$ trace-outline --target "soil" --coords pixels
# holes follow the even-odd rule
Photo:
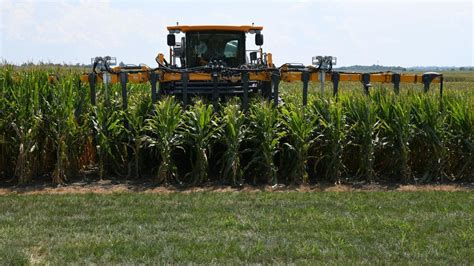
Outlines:
[[[245,185],[241,187],[221,186],[209,184],[197,187],[158,186],[152,182],[141,180],[117,180],[111,179],[109,180],[79,181],[69,183],[65,185],[53,185],[50,183],[34,183],[27,185],[18,185],[6,182],[0,187],[0,195],[17,194],[74,194],[95,193],[104,194],[130,192],[167,194],[168,193],[187,193],[204,192],[225,193],[242,192],[253,193],[266,191],[271,192],[288,192],[292,191],[305,192],[358,192],[391,191],[409,192],[418,191],[474,191],[474,183],[436,184],[393,184],[371,183],[339,184],[324,183],[306,186],[302,185],[298,185],[253,186]]]

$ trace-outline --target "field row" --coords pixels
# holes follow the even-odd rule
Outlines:
[[[193,105],[184,108],[172,98],[164,98],[153,106],[147,85],[130,85],[128,110],[122,110],[119,87],[111,87],[106,95],[99,87],[98,106],[89,104],[88,87],[78,85],[76,73],[64,69],[59,83],[52,85],[47,82],[47,71],[35,69],[17,71],[3,66],[0,72],[0,176],[14,178],[23,183],[36,179],[50,178],[54,183],[62,183],[77,176],[86,169],[96,169],[98,177],[115,176],[131,178],[141,176],[153,177],[158,183],[202,184],[210,181],[225,184],[298,183],[314,183],[322,180],[337,181],[357,181],[429,182],[450,180],[469,181],[474,180],[474,132],[473,89],[467,84],[465,89],[451,88],[449,82],[442,100],[436,91],[425,94],[418,90],[408,90],[399,95],[384,87],[374,88],[369,96],[363,95],[355,83],[336,98],[326,95],[322,97],[312,90],[307,107],[301,105],[301,91],[294,85],[284,85],[282,89],[283,104],[276,107],[260,98],[254,98],[247,113],[242,112],[237,98],[224,104],[216,111],[202,100],[194,99]]]

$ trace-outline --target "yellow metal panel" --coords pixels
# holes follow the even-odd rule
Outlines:
[[[310,74],[309,81],[312,82],[319,82],[320,80],[320,72],[314,72]],[[332,77],[331,73],[325,73],[325,81],[332,81]]]
[[[148,73],[144,72],[145,73],[134,73],[128,74],[128,82],[133,83],[145,83],[149,81],[149,77]]]
[[[289,71],[281,70],[281,81],[286,82],[298,82],[302,80],[302,72],[296,71]],[[128,73],[128,82],[133,83],[145,83],[149,81],[150,77],[149,72],[143,72],[139,73]],[[392,83],[393,78],[393,73],[376,73],[370,75],[370,82]],[[254,81],[271,81],[271,71],[265,71],[263,72],[249,72],[249,80]],[[160,77],[160,82],[181,81],[181,73],[166,73],[162,71],[155,71]],[[400,83],[423,83],[421,74],[400,74]],[[189,81],[211,81],[212,79],[210,73],[198,72],[189,73]],[[340,73],[340,82],[362,81],[362,73]],[[320,72],[311,72],[309,79],[310,82],[320,82]],[[241,80],[241,75],[231,76],[220,76],[219,80],[226,80],[237,81]],[[119,83],[120,79],[118,74],[111,74],[111,84]],[[86,84],[88,81],[88,74],[82,74],[79,79]],[[325,73],[325,80],[329,82],[332,81],[332,73]],[[102,73],[97,74],[97,83],[101,83],[103,79],[102,77]],[[441,77],[437,77],[432,80],[432,83],[441,83]],[[150,69],[144,66],[141,70],[147,70]]]
[[[165,54],[159,53],[155,59],[157,63],[162,64],[164,64],[164,55]]]
[[[212,79],[210,73],[190,73],[189,76],[189,80],[196,81],[208,81]]]
[[[181,79],[181,74],[179,73],[164,73],[159,77],[161,77],[160,81],[168,82],[171,81],[180,81]]]
[[[85,83],[88,82],[88,74],[82,74],[80,77],[81,82]]]
[[[418,75],[414,74],[404,74],[400,76],[400,82],[403,83],[417,83],[418,77]],[[421,82],[421,77],[420,75],[419,82]]]
[[[202,73],[196,72],[198,73],[190,73],[189,76],[189,80],[192,81],[211,81],[212,79],[211,74],[209,73]],[[260,81],[269,81],[270,79],[270,74],[266,72],[250,72],[249,75],[249,80]],[[163,73],[163,74],[159,76],[161,77],[160,81],[163,82],[180,81],[181,79],[181,74],[179,73]],[[224,76],[220,76],[219,79],[222,80],[228,80],[237,81],[241,80],[241,77],[237,76],[229,77]]]
[[[249,75],[249,80],[256,81],[269,81],[271,80],[270,76],[270,72],[250,72]]]
[[[360,81],[361,79],[361,74],[355,73],[341,73],[340,76],[340,81],[344,82],[345,81]]]
[[[267,53],[267,66],[269,67],[273,67],[273,64],[272,53]]]
[[[387,82],[387,75],[383,74],[371,74],[370,77],[370,82],[379,82],[383,83]],[[391,80],[391,75],[390,78]]]
[[[281,75],[281,80],[287,82],[294,82],[301,81],[301,77],[302,73],[300,72],[294,72],[288,71],[290,72],[282,72]]]
[[[319,79],[320,73],[318,72],[313,72],[315,73],[311,73],[309,77],[309,81],[311,82],[315,82],[320,81],[320,77]]]
[[[110,82],[111,84],[115,84],[120,82],[119,76],[116,74],[111,74],[110,77],[111,77]]]
[[[209,30],[228,31],[235,31],[248,32],[251,30],[261,30],[264,28],[261,26],[254,26],[244,25],[240,26],[218,25],[195,25],[191,26],[187,25],[178,25],[176,26],[168,26],[167,29],[170,30],[178,30],[182,32],[195,31],[205,31]]]

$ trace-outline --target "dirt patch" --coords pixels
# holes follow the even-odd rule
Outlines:
[[[472,191],[473,189],[472,183],[470,186],[449,185],[425,185],[421,186],[411,185],[407,185],[401,186],[396,189],[398,191]]]
[[[202,192],[225,193],[236,193],[243,192],[247,193],[268,192],[289,192],[293,191],[302,192],[361,192],[384,191],[398,191],[402,192],[423,191],[447,191],[451,192],[458,191],[474,191],[474,184],[442,184],[420,185],[381,184],[375,183],[353,184],[320,184],[308,186],[285,185],[263,186],[250,186],[246,185],[241,187],[221,186],[210,185],[198,187],[193,187],[157,186],[149,182],[102,180],[91,182],[76,182],[60,186],[54,186],[50,184],[35,184],[27,186],[16,186],[14,185],[0,188],[0,195],[17,194],[82,194],[91,193],[104,194],[129,192],[166,194],[173,193],[193,193]]]

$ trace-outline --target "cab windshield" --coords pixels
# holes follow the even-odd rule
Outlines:
[[[212,60],[221,60],[229,67],[236,67],[245,63],[245,34],[242,32],[224,32],[213,31],[209,32],[188,32],[186,38],[187,67],[191,67],[207,65]]]

